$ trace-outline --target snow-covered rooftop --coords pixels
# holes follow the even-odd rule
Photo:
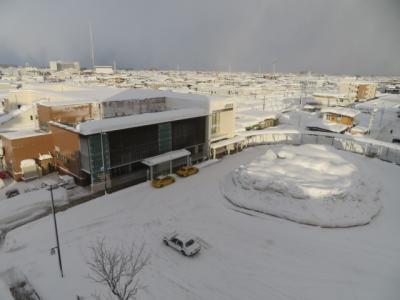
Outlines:
[[[345,98],[346,96],[345,94],[337,93],[329,93],[317,92],[319,93],[314,93],[313,96],[326,97],[341,98]]]
[[[331,113],[346,116],[353,118],[359,114],[360,114],[360,111],[348,108],[340,107],[329,107],[321,109],[321,113]]]
[[[13,140],[31,137],[36,136],[47,135],[50,133],[34,130],[22,130],[20,131],[14,131],[10,132],[2,133],[0,135],[1,136],[9,140]]]
[[[309,129],[322,129],[323,131],[327,131],[337,133],[341,133],[348,129],[349,127],[348,125],[340,124],[323,120],[314,120],[316,121],[309,122],[306,127]]]
[[[209,113],[203,109],[197,108],[181,108],[183,109],[178,109],[159,112],[139,114],[128,116],[86,121],[77,125],[76,130],[83,135],[87,135],[124,129],[143,126],[160,123],[205,116]]]

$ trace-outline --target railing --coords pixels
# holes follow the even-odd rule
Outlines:
[[[384,161],[394,163],[400,166],[400,145],[393,144],[372,139],[347,135],[321,132],[307,131],[301,132],[293,130],[287,130],[287,133],[283,130],[267,132],[269,131],[258,132],[247,132],[239,135],[245,136],[247,145],[251,146],[265,144],[287,144],[291,145],[312,144],[330,145],[338,149],[364,155],[370,157],[376,157]]]

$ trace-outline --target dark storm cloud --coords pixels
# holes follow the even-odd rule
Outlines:
[[[273,0],[130,0],[109,1],[81,0],[40,0],[34,1],[0,0],[0,63],[5,63],[45,65],[51,59],[79,60],[82,65],[90,65],[90,50],[88,24],[92,23],[94,36],[96,64],[112,64],[114,58],[120,67],[175,69],[178,64],[181,69],[226,70],[231,66],[232,70],[271,71],[273,61],[277,59],[277,70],[286,72],[308,70],[327,73],[370,74],[400,75],[400,36],[398,32],[400,25],[400,1],[396,0]]]

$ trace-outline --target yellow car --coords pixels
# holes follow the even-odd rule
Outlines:
[[[197,167],[191,166],[184,166],[180,168],[176,171],[177,176],[185,177],[198,173],[199,171],[199,169]]]
[[[152,181],[152,186],[156,188],[160,188],[173,183],[175,182],[175,178],[171,176],[167,175],[169,176],[159,176]]]

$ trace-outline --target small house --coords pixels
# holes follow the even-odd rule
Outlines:
[[[352,127],[358,124],[358,120],[357,122],[356,117],[360,112],[360,111],[348,108],[338,107],[327,107],[329,108],[324,108],[321,110],[322,118],[327,121],[340,124],[347,125],[351,127]]]

